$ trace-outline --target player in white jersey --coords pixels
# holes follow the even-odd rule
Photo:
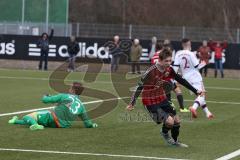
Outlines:
[[[191,53],[191,41],[188,39],[183,39],[182,42],[183,50],[181,50],[177,52],[175,57],[174,64],[175,71],[177,71],[179,68],[182,75],[184,79],[185,79],[198,90],[203,91],[204,94],[200,96],[199,96],[195,99],[194,103],[190,108],[191,113],[193,118],[197,118],[197,113],[196,111],[199,106],[201,106],[206,115],[206,117],[210,119],[213,118],[213,114],[208,110],[206,103],[205,96],[205,92],[206,92],[204,88],[203,81],[201,74],[199,73],[199,69],[201,69],[206,64],[202,63],[199,63],[199,61],[196,56],[192,51]]]

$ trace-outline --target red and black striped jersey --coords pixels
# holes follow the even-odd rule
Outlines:
[[[166,95],[166,91],[171,91],[172,84],[173,83],[169,82],[169,79],[175,79],[181,84],[192,91],[196,94],[197,94],[197,90],[188,83],[185,79],[181,78],[181,76],[175,73],[175,72],[172,67],[164,68],[158,63],[155,63],[157,64],[151,66],[145,73],[142,77],[140,82],[139,83],[137,89],[132,96],[132,98],[130,104],[134,105],[138,96],[142,93],[142,103],[147,106],[161,103],[162,102],[167,99]]]

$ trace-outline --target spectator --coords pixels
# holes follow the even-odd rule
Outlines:
[[[69,72],[73,72],[75,69],[75,63],[76,57],[78,53],[80,50],[78,42],[76,40],[75,36],[71,36],[70,39],[70,41],[68,45],[69,62],[68,70]]]
[[[152,39],[148,49],[149,53],[149,55],[150,61],[151,59],[154,55],[156,53],[156,49],[157,39],[156,37],[152,37]]]
[[[48,57],[49,47],[49,43],[51,40],[53,36],[54,32],[53,28],[52,30],[51,28],[51,32],[49,37],[47,33],[43,33],[37,44],[37,45],[41,50],[40,60],[39,65],[39,70],[42,70],[42,64],[44,60],[44,70],[48,70]]]
[[[169,39],[165,39],[163,43],[163,47],[171,50],[172,52],[173,50],[173,46],[172,48],[171,41]]]
[[[142,47],[139,43],[139,40],[138,39],[134,39],[134,42],[132,46],[131,47],[130,56],[132,64],[132,74],[135,74],[135,66],[137,69],[137,73],[140,74],[141,74],[140,69],[140,65],[139,63],[142,52]]]
[[[172,64],[174,64],[175,54],[175,52],[170,40],[169,39],[165,39],[163,42],[163,46],[166,50],[167,49],[171,50],[173,54],[172,57]]]
[[[152,65],[158,62],[159,62],[159,56],[160,52],[164,49],[163,44],[163,42],[158,42],[156,45],[156,52],[152,58],[151,59],[151,63]]]
[[[207,77],[207,72],[209,64],[209,60],[211,57],[210,51],[210,47],[208,47],[207,42],[205,39],[202,43],[202,46],[200,46],[197,52],[198,57],[199,57],[201,62],[203,61],[207,64],[202,68],[200,70],[201,76],[203,71],[204,71],[204,76]]]
[[[225,41],[222,43],[218,42],[220,41],[215,42],[214,43],[211,39],[208,44],[208,45],[213,52],[214,50],[215,56],[214,55],[215,67],[215,79],[217,76],[217,70],[220,69],[221,74],[221,78],[224,78],[223,67],[222,58],[223,50],[227,48],[227,41]]]
[[[120,58],[121,50],[119,45],[120,43],[120,37],[117,35],[115,35],[113,41],[114,39],[114,46],[115,44],[114,48],[110,51],[111,56],[112,54],[111,65],[111,72],[116,72],[118,69],[119,62]]]

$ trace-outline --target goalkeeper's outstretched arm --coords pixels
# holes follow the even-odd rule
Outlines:
[[[86,112],[85,108],[84,108],[82,113],[80,114],[79,115],[79,116],[83,122],[85,127],[88,128],[95,128],[99,126],[97,124],[92,122],[90,118],[88,116]]]
[[[45,103],[56,103],[60,102],[62,98],[62,94],[58,94],[53,96],[45,95],[42,97],[42,102]]]

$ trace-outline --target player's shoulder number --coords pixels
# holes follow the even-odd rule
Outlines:
[[[70,111],[74,114],[77,114],[78,112],[78,110],[81,106],[80,101],[76,100],[75,100],[74,96],[69,95],[71,96],[68,97],[72,100],[71,105],[73,107],[69,107]]]
[[[190,68],[188,60],[184,55],[182,58],[182,59],[184,63],[184,69]]]

